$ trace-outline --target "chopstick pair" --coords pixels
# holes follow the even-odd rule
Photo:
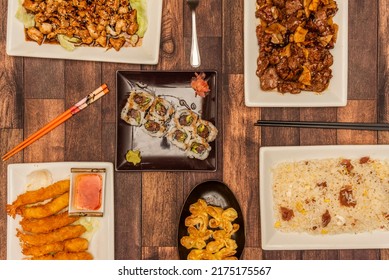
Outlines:
[[[253,125],[258,126],[262,126],[285,127],[308,128],[333,129],[340,129],[361,130],[365,130],[384,131],[389,130],[389,124],[369,123],[361,123],[339,122],[322,122],[300,121],[286,121],[264,120],[259,120]]]
[[[4,155],[2,156],[2,160],[5,161],[7,160],[17,153],[33,143],[61,124],[63,123],[74,115],[82,110],[103,96],[110,91],[105,83],[98,88],[60,115],[48,123],[43,127],[39,130],[34,133],[27,138]]]

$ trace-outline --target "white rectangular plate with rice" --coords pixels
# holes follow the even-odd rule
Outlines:
[[[107,50],[101,47],[79,47],[72,51],[67,51],[58,44],[43,44],[39,46],[36,42],[30,41],[26,41],[23,24],[15,17],[18,7],[19,0],[8,0],[7,31],[6,51],[8,55],[13,56],[48,58],[76,60],[125,63],[142,64],[157,64],[159,59],[161,24],[163,0],[147,0],[147,11],[148,27],[142,42],[142,46],[138,47],[126,47],[117,51],[113,49]]]
[[[103,217],[93,219],[98,219],[96,224],[98,227],[94,233],[90,242],[88,250],[93,256],[95,260],[114,260],[114,199],[113,164],[108,162],[54,162],[52,163],[32,163],[12,164],[8,165],[7,198],[7,203],[10,204],[21,194],[25,192],[27,180],[27,177],[31,172],[39,170],[48,170],[52,176],[53,182],[61,180],[70,179],[71,172],[71,168],[106,168],[105,189],[105,208]],[[7,215],[7,260],[20,260],[25,257],[21,252],[20,242],[16,235],[16,229],[20,227],[19,222],[21,218],[18,216],[14,219]]]
[[[389,145],[338,145],[334,146],[298,146],[276,147],[260,147],[260,205],[262,248],[265,250],[305,250],[328,249],[366,249],[389,248],[389,231],[378,231],[366,232],[355,234],[323,234],[314,235],[306,233],[297,233],[291,232],[287,233],[276,230],[274,226],[276,221],[273,208],[274,203],[272,189],[273,182],[272,169],[278,164],[284,162],[294,162],[304,160],[339,158],[356,159],[367,156],[373,159],[380,160],[389,160]]]
[[[338,38],[334,48],[331,51],[334,57],[334,63],[331,67],[333,75],[328,88],[321,94],[316,94],[312,92],[302,92],[299,94],[282,94],[275,91],[265,91],[261,90],[258,76],[256,75],[257,65],[257,60],[259,53],[259,48],[256,35],[256,30],[259,20],[255,17],[256,5],[256,0],[244,0],[244,67],[245,101],[245,105],[249,107],[339,107],[347,105],[347,88],[348,66],[348,0],[337,0],[338,11],[334,18],[335,23],[339,25]]]

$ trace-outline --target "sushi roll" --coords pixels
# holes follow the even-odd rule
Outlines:
[[[186,109],[183,109],[176,112],[173,120],[176,127],[181,129],[185,129],[191,132],[195,131],[195,125],[198,119],[199,118],[197,114],[190,110]]]
[[[164,122],[168,121],[174,113],[175,110],[172,104],[168,101],[160,97],[156,97],[153,102],[153,103],[150,108],[149,113],[149,114],[155,118]]]
[[[122,119],[127,123],[134,126],[140,126],[143,124],[145,116],[146,113],[143,111],[137,109],[131,108],[128,102],[127,102],[125,106],[123,108],[121,112],[121,119]]]
[[[168,141],[179,148],[183,150],[186,150],[189,144],[191,137],[191,136],[190,132],[186,130],[181,128],[181,129],[174,126],[172,126],[169,130],[166,137]]]
[[[196,137],[190,141],[188,148],[185,153],[191,158],[195,158],[201,160],[205,160],[208,156],[211,150],[210,146],[205,140],[200,137]]]
[[[166,124],[163,122],[154,118],[148,114],[145,118],[145,121],[142,127],[145,132],[146,133],[151,136],[154,137],[162,137],[166,134],[167,130]]]
[[[206,141],[209,142],[210,142],[214,141],[218,133],[218,131],[216,127],[210,122],[205,120],[199,119],[196,124],[196,126],[195,133]]]
[[[129,105],[130,108],[138,110],[145,112],[146,111],[150,108],[153,103],[155,96],[152,94],[147,92],[141,91],[134,91],[130,93],[130,94],[127,101]]]

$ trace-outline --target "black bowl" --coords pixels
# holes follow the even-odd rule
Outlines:
[[[180,241],[182,237],[188,235],[187,228],[185,225],[185,218],[191,215],[189,209],[190,205],[196,202],[201,198],[205,200],[208,205],[218,206],[224,209],[231,207],[237,211],[239,217],[232,222],[240,225],[239,231],[233,234],[231,238],[235,240],[238,247],[235,256],[239,259],[241,258],[245,244],[245,232],[243,216],[239,203],[233,193],[227,185],[219,181],[206,181],[196,186],[191,192],[187,198],[181,211],[181,213],[178,228],[178,249],[180,260],[186,260],[190,251],[181,245]]]

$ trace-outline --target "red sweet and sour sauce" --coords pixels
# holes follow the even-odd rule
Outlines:
[[[75,180],[74,191],[75,191],[74,198],[74,207],[81,210],[97,210],[101,207],[102,199],[102,186],[103,188],[102,176],[99,174],[79,174],[75,176]]]

